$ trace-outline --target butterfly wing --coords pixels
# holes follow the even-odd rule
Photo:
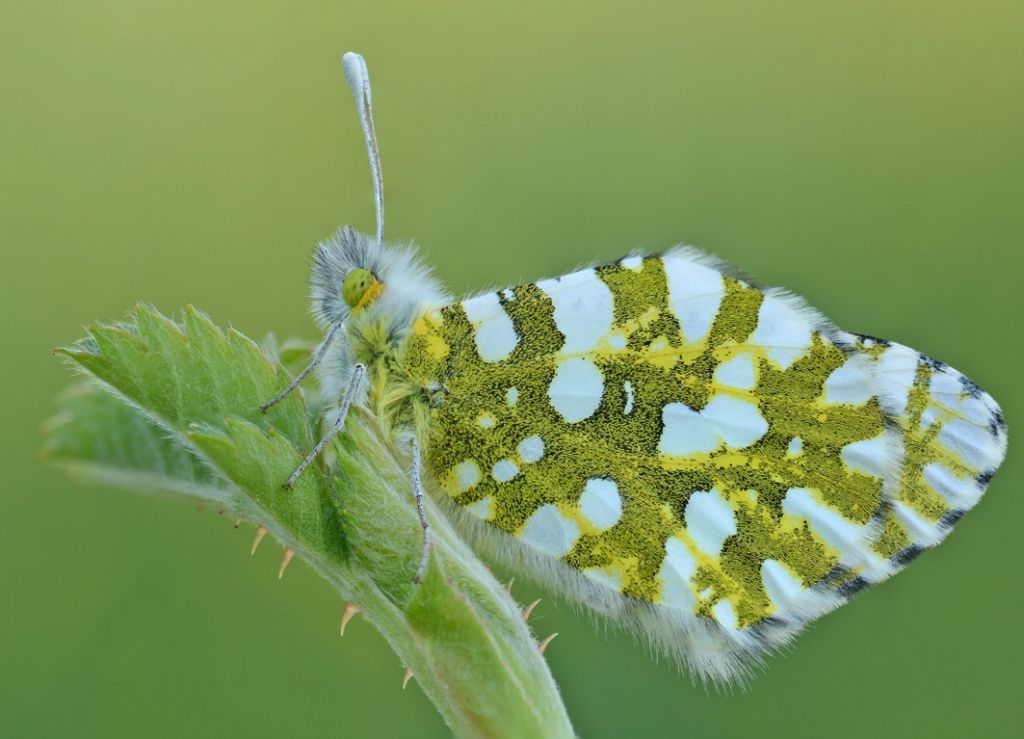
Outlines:
[[[1005,426],[996,402],[961,374],[902,345],[841,332],[792,295],[755,287],[707,257],[687,248],[657,256],[632,256],[611,264],[484,295],[425,314],[417,321],[406,346],[404,364],[415,381],[430,389],[428,464],[446,497],[493,550],[602,612],[622,619],[704,676],[725,679],[741,676],[752,658],[784,642],[811,620],[900,569],[922,550],[938,543],[979,497],[1005,454]]]

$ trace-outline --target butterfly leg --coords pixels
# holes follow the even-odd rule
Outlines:
[[[283,400],[295,390],[310,372],[318,366],[323,360],[326,355],[328,349],[336,336],[342,327],[342,323],[335,323],[330,330],[318,349],[313,359],[308,366],[305,367],[289,386],[273,398],[265,403],[260,408],[261,412],[265,413],[272,407]]]
[[[300,464],[284,484],[284,489],[291,489],[295,482],[302,473],[324,448],[342,429],[347,415],[366,370],[365,365],[357,363],[353,367],[349,381],[339,412],[332,427]]]
[[[412,485],[418,514],[423,533],[421,555],[419,564],[414,579],[415,584],[422,582],[428,562],[430,547],[430,529],[426,519],[424,503],[424,488],[422,482],[422,463],[420,446],[418,438],[413,435],[412,442]]]

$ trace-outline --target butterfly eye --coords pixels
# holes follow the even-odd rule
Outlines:
[[[341,291],[344,301],[353,311],[364,308],[375,300],[383,290],[383,286],[370,271],[360,268],[349,271],[344,280]]]

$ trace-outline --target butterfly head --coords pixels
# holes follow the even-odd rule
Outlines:
[[[359,311],[373,303],[383,293],[383,286],[371,271],[361,268],[357,268],[349,271],[342,284],[341,294],[344,301],[353,312]]]
[[[320,322],[327,325],[346,321],[351,316],[365,311],[377,302],[385,293],[387,284],[384,275],[389,271],[384,252],[373,237],[350,227],[343,227],[333,237],[320,243],[313,256],[310,290],[313,313]]]
[[[316,319],[324,327],[357,319],[372,319],[376,316],[387,316],[389,322],[404,323],[419,312],[424,304],[442,304],[450,300],[431,275],[429,268],[418,259],[414,246],[388,243],[381,246],[375,237],[350,227],[343,227],[332,237],[320,243],[313,254],[310,284],[311,309]]]

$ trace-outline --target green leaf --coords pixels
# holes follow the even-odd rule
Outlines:
[[[341,555],[342,529],[336,506],[328,496],[322,481],[314,471],[308,472],[299,478],[291,490],[283,490],[282,485],[301,460],[294,446],[274,428],[263,430],[254,424],[236,417],[228,417],[222,429],[213,427],[191,430],[187,436],[211,463],[250,496],[261,508],[272,513],[276,521],[290,531],[300,533],[305,544],[321,551]]]
[[[67,390],[59,399],[60,413],[51,419],[44,430],[47,436],[44,458],[67,469],[76,476],[143,492],[164,495],[206,505],[239,517],[250,505],[238,489],[217,476],[190,451],[137,411],[90,383],[84,383]]]
[[[365,618],[381,631],[458,736],[573,736],[572,729],[552,678],[517,605],[460,538],[431,500],[426,503],[433,544],[427,579],[418,586],[412,583],[422,541],[403,451],[381,431],[372,415],[355,407],[342,437],[286,491],[280,487],[313,444],[315,426],[298,392],[263,415],[258,407],[288,384],[289,376],[260,346],[235,331],[222,331],[201,313],[189,307],[180,325],[148,307],[138,306],[124,323],[93,326],[86,338],[59,352],[108,391],[81,387],[62,398],[60,414],[49,424],[47,453],[55,462],[105,482],[203,501],[265,527],[362,609]]]
[[[336,558],[342,557],[342,534],[334,501],[323,476],[314,468],[302,476],[290,492],[280,486],[313,445],[312,429],[300,394],[295,393],[263,415],[259,407],[289,381],[283,369],[274,365],[257,344],[235,331],[222,332],[201,312],[187,307],[182,327],[147,306],[137,306],[130,315],[131,324],[92,326],[88,339],[58,350],[170,432],[201,459],[205,459],[226,478],[240,487],[268,518],[288,529],[303,547],[312,546]]]

